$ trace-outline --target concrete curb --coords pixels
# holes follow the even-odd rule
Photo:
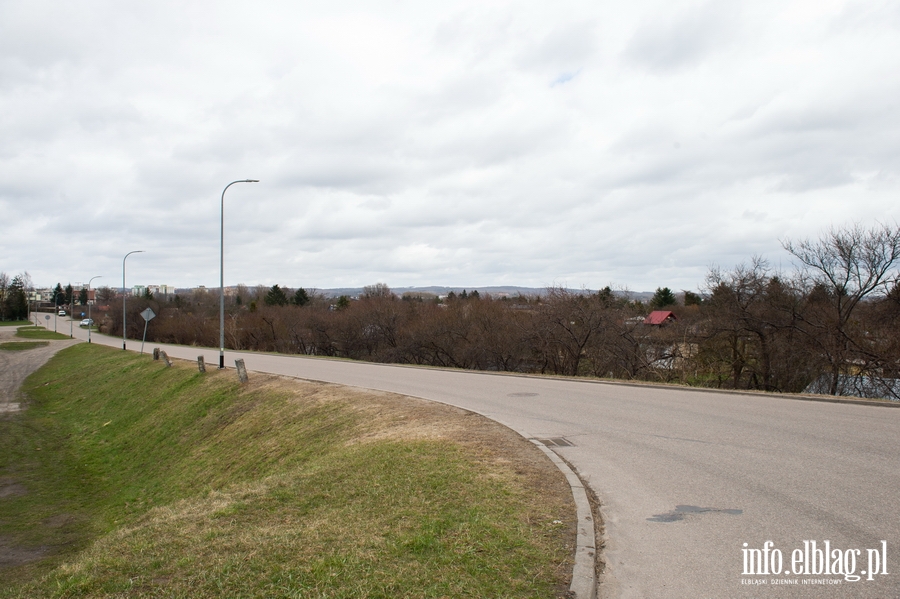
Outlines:
[[[597,593],[596,569],[595,564],[596,555],[594,519],[586,491],[580,479],[572,470],[557,454],[535,439],[529,440],[543,451],[565,476],[570,486],[576,507],[577,525],[577,532],[575,558],[570,593],[577,599],[596,599]]]

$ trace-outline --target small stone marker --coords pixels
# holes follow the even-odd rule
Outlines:
[[[238,374],[240,382],[244,383],[248,382],[248,377],[243,358],[242,359],[235,360],[235,364]]]
[[[154,348],[153,353],[153,360],[159,360],[160,354],[160,349],[158,348]]]
[[[159,353],[160,357],[164,360],[167,366],[167,367],[171,367],[172,363],[169,359],[165,351],[160,351]]]
[[[203,373],[206,372],[204,357],[204,356],[200,355],[197,359],[199,372]]]

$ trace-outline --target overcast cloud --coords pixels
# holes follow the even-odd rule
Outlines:
[[[711,264],[728,268],[757,254],[788,266],[780,240],[815,237],[832,225],[900,222],[900,4],[891,1],[555,2],[202,2],[0,1],[0,270],[13,274],[27,269],[37,285],[88,281],[117,287],[126,251],[145,250],[128,259],[128,284],[219,285],[219,201],[223,187],[234,179],[260,179],[261,183],[233,185],[225,196],[225,282],[296,287],[498,285],[699,289]]]

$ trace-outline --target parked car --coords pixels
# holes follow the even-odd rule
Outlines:
[[[66,311],[64,310],[59,310],[58,315],[61,316],[66,316]]]
[[[87,318],[85,319],[84,319],[80,322],[80,326],[84,327],[88,327],[93,326],[94,323],[93,319]]]

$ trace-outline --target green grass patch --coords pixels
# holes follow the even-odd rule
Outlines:
[[[21,338],[32,339],[61,340],[71,338],[67,335],[47,330],[43,327],[35,326],[25,326],[17,328],[16,336]]]
[[[520,446],[498,434],[497,445],[471,441],[479,418],[455,409],[396,396],[257,375],[241,387],[233,371],[198,373],[193,365],[178,362],[171,369],[146,357],[94,345],[80,344],[60,352],[24,385],[29,409],[0,420],[0,491],[0,548],[19,556],[19,563],[0,568],[0,597],[313,597],[317,598],[474,597],[562,597],[569,584],[575,524],[571,496],[560,474],[534,460],[524,465],[508,458],[538,451],[523,439]]]
[[[44,341],[34,341],[32,342],[6,342],[0,343],[0,350],[13,351],[21,351],[48,346],[50,342]]]
[[[32,323],[27,320],[17,320],[15,321],[0,321],[0,326],[16,326],[29,325]]]

